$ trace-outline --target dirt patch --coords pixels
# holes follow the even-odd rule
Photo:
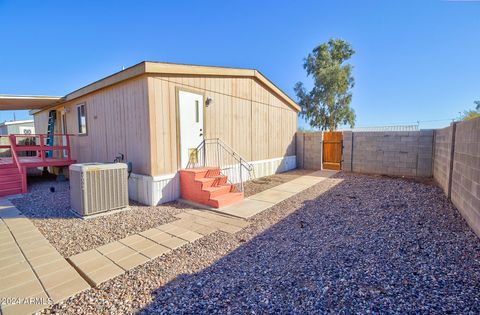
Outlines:
[[[313,172],[312,170],[305,170],[297,169],[286,172],[272,175],[252,180],[245,183],[244,190],[245,197],[251,196],[284,183],[292,180],[301,176],[307,175]]]

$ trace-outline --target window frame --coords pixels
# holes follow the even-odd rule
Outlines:
[[[77,125],[77,135],[81,136],[85,136],[88,135],[88,125],[86,101],[82,103],[76,105]],[[82,125],[81,122],[81,118],[80,111],[83,106],[83,112],[85,119],[85,132],[82,132],[81,129]]]

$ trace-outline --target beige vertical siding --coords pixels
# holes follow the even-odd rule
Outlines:
[[[179,88],[203,94],[205,98],[211,98],[212,102],[205,110],[205,138],[220,138],[233,148],[246,159],[252,161],[276,158],[295,155],[295,134],[297,127],[297,114],[293,109],[254,78],[236,77],[151,75],[148,80],[150,104],[150,111],[153,117],[152,140],[152,175],[158,175],[174,173],[178,170],[177,137],[176,97]]]
[[[34,120],[35,132],[38,134],[43,134],[47,132],[48,116],[48,111],[43,111],[33,115]]]
[[[205,138],[220,138],[248,160],[255,161],[295,155],[295,134],[297,127],[297,113],[284,101],[280,99],[265,86],[254,78],[246,77],[191,76],[183,75],[144,75],[105,88],[60,105],[58,109],[68,108],[67,119],[68,132],[76,135],[72,139],[72,157],[81,162],[112,161],[119,152],[125,154],[126,159],[133,162],[133,169],[135,173],[155,176],[175,173],[178,169],[177,123],[176,102],[178,89],[182,89],[197,92],[213,100],[210,106],[205,108]],[[84,102],[87,106],[87,135],[77,135],[77,111],[76,106]],[[39,133],[47,133],[48,109],[35,115],[35,125]],[[59,132],[59,123],[55,132]]]
[[[68,133],[76,135],[71,138],[72,155],[78,162],[89,162],[96,161],[100,162],[111,161],[120,153],[125,154],[126,159],[133,162],[133,172],[140,174],[151,175],[150,142],[147,78],[146,76],[126,81],[106,88],[71,101],[61,105],[69,110],[66,117]],[[77,111],[76,106],[85,102],[87,110],[87,135],[78,135]],[[35,126],[39,133],[46,133],[48,120],[48,109],[35,115]],[[60,123],[58,123],[55,133],[60,132]],[[59,121],[60,115],[56,119]]]

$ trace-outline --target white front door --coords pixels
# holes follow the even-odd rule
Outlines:
[[[202,95],[184,91],[179,91],[179,112],[180,134],[180,167],[185,168],[192,157],[192,154],[204,138],[203,101],[203,97]]]

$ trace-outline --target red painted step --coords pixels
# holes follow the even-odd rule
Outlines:
[[[215,208],[219,208],[233,204],[242,200],[243,200],[244,196],[243,192],[234,192],[227,194],[212,198],[207,202],[208,205]]]
[[[243,200],[244,196],[243,192],[236,192],[234,186],[228,183],[228,177],[224,175],[221,175],[220,169],[215,167],[207,167],[205,168],[200,168],[180,170],[180,175],[181,197],[187,200],[217,208],[232,204]]]
[[[17,167],[9,167],[5,168],[0,168],[0,197],[22,193],[22,178],[23,174],[21,174]]]

